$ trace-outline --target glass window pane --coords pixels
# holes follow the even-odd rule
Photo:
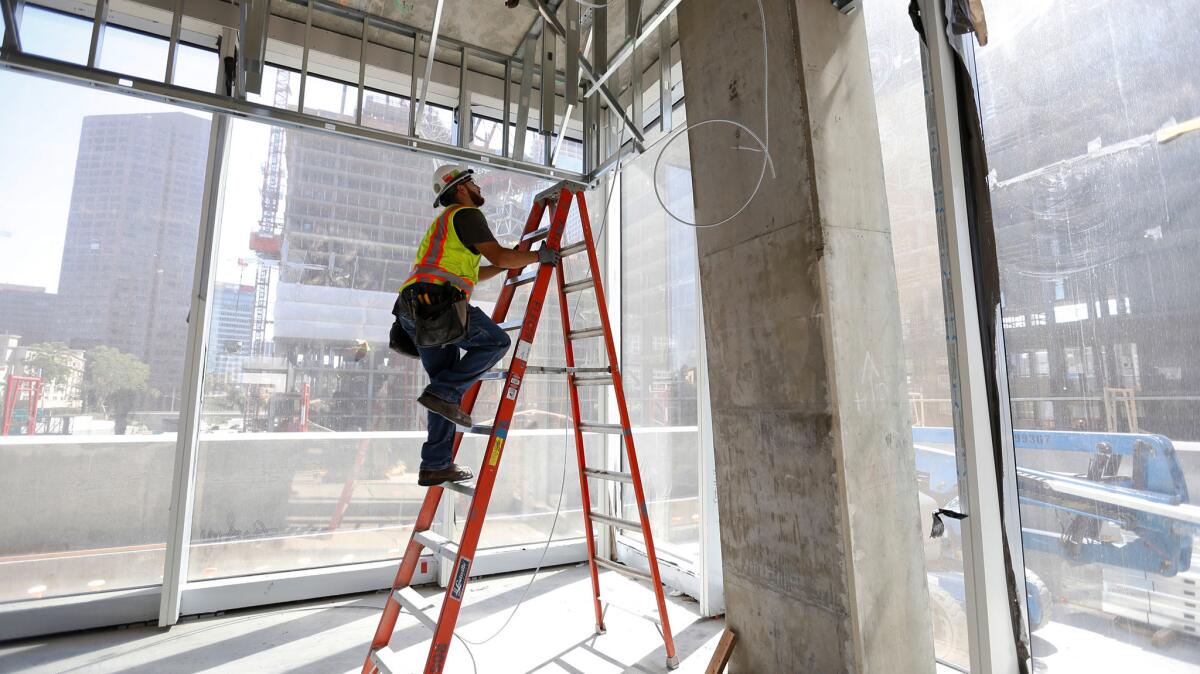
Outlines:
[[[151,80],[163,81],[165,73],[169,42],[162,38],[110,25],[104,27],[103,41],[99,59],[98,67],[102,69]]]
[[[181,43],[177,45],[175,68],[173,84],[212,93],[216,89],[219,64],[219,55],[214,51]]]
[[[20,22],[20,34],[23,50],[27,53],[79,64],[87,64],[92,30],[92,21],[28,4],[24,8]]]
[[[665,147],[658,174],[653,174],[658,151],[643,155],[623,170],[620,203],[622,210],[622,374],[656,547],[690,564],[698,563],[700,534],[699,472],[701,443],[698,421],[697,369],[700,364],[700,329],[698,267],[694,229],[675,220],[656,205],[655,184],[672,214],[684,220],[692,220],[691,159],[686,136]],[[631,489],[622,490],[625,518],[637,519],[636,501]]]
[[[431,174],[444,160],[334,135],[234,120],[230,151],[203,403],[203,426],[189,578],[214,578],[396,558],[405,544],[426,490],[416,484],[427,413],[415,403],[428,380],[419,363],[387,350],[395,293],[407,277],[419,243],[438,211],[432,205]],[[535,542],[549,534],[561,481],[563,446],[570,465],[556,537],[580,536],[581,520],[573,441],[566,445],[568,402],[565,381],[545,379],[524,384],[505,462],[491,505],[483,548]],[[512,246],[524,226],[533,195],[550,185],[544,180],[488,169],[475,176],[488,200],[483,209],[498,240]],[[559,309],[547,301],[532,358],[538,365],[563,362]],[[396,100],[372,95],[364,109],[384,123],[396,121]],[[495,412],[500,386],[490,383],[474,412],[482,422]],[[500,282],[482,282],[472,302],[490,313]],[[482,439],[465,442],[458,461],[479,468]],[[450,112],[430,105],[431,120],[451,122]],[[524,293],[515,301],[510,317],[524,311]],[[599,398],[583,402],[590,415]]]
[[[1035,666],[1044,672],[1111,671],[1193,672],[1200,661],[1200,642],[1187,637],[1160,648],[1162,635],[1199,633],[1194,593],[1200,575],[1193,560],[1195,526],[1187,511],[1200,476],[1194,457],[1200,435],[1200,366],[1195,347],[1200,311],[1194,278],[1200,239],[1195,167],[1200,163],[1200,83],[1197,3],[1183,0],[1147,4],[1102,0],[1093,2],[1011,2],[989,7],[989,29],[1004,38],[977,50],[978,77],[1001,283],[1009,378],[1027,582],[1039,591],[1029,597]]]
[[[934,205],[920,45],[903,3],[867,3],[864,8],[871,62],[902,323],[906,375],[910,400],[922,526],[927,528],[936,507],[959,511],[958,476],[951,406],[940,256]],[[925,538],[925,557],[936,658],[964,670],[969,667],[966,607],[961,531],[956,521],[946,518],[946,535],[939,539]]]
[[[11,395],[15,405],[0,446],[0,603],[160,584],[161,580],[190,301],[203,196],[210,117],[162,104],[3,71],[0,75],[0,142],[11,155],[28,159],[0,164],[0,194],[7,216],[0,226],[0,385],[0,399]],[[38,390],[33,398],[21,390],[26,385]]]

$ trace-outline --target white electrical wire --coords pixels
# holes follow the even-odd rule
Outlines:
[[[762,0],[756,0],[760,16],[763,50],[763,87],[764,127],[762,139],[743,123],[729,119],[710,119],[684,125],[645,148],[643,154],[662,143],[653,168],[656,199],[667,215],[678,222],[696,228],[716,227],[730,222],[745,210],[761,190],[768,168],[774,180],[775,170],[769,147],[769,75],[767,29]],[[711,124],[728,124],[744,131],[753,139],[763,153],[763,166],[754,188],[741,206],[728,217],[712,223],[701,223],[684,220],[671,212],[665,203],[656,178],[666,148],[684,132]],[[474,666],[474,657],[469,645],[483,645],[497,637],[506,629],[527,597],[545,561],[561,512],[567,469],[568,434],[564,434],[563,453],[563,468],[558,499],[550,531],[537,565],[525,589],[503,624],[492,635],[477,641],[468,639],[455,632],[455,636],[464,644],[471,656]],[[618,158],[605,200],[603,215],[592,241],[600,240],[608,223],[613,193],[626,164],[620,158],[627,126],[623,115],[618,132]],[[606,8],[608,3],[592,3],[585,0],[572,0],[583,6],[591,8]],[[576,318],[582,297],[579,297],[571,313],[572,319]],[[670,105],[663,104],[663,114],[671,114]],[[634,40],[639,37],[641,26],[639,20]],[[760,151],[740,146],[736,149]]]

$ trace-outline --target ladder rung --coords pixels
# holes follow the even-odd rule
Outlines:
[[[473,435],[481,435],[490,436],[493,430],[493,426],[474,425],[470,427],[456,426],[456,432]]]
[[[591,277],[572,282],[564,285],[563,290],[565,294],[569,294],[591,288],[595,285]]]
[[[536,242],[545,239],[548,235],[550,230],[550,226],[544,226],[528,234],[524,235],[521,239],[522,242]]]
[[[573,330],[568,333],[569,340],[577,340],[601,336],[604,334],[604,330],[602,326],[598,326],[577,330]]]
[[[622,529],[641,531],[641,524],[636,521],[613,517],[599,513],[589,511],[590,519]]]
[[[429,530],[422,532],[418,532],[414,534],[414,539],[423,545],[435,554],[439,555],[447,560],[452,561],[457,558],[458,544],[441,535]]]
[[[400,661],[399,656],[385,646],[371,653],[371,661],[381,674],[399,674],[405,671],[406,665]]]
[[[608,560],[596,557],[594,560],[596,564],[603,567],[631,577],[653,582],[652,576],[648,573],[638,570],[623,564],[612,562]]]
[[[619,472],[588,468],[584,467],[584,472],[586,475],[600,479],[604,479],[632,484],[633,482],[632,475],[628,473]]]
[[[520,329],[523,325],[525,319],[516,319],[508,321],[499,324],[498,327],[505,331],[511,331],[509,330]]]
[[[476,490],[476,485],[472,482],[446,482],[438,486],[467,496],[473,498]]]
[[[620,424],[609,424],[590,422],[580,422],[579,427],[582,432],[590,432],[612,434],[625,434],[625,430]]]
[[[611,374],[609,374],[596,377],[577,377],[573,380],[576,386],[596,386],[611,385],[613,381]]]
[[[587,246],[585,241],[581,241],[576,243],[565,246],[560,249],[560,257],[565,258],[586,250]]]
[[[434,607],[434,602],[430,599],[423,597],[411,587],[406,587],[392,592],[399,604],[426,626],[436,631],[437,624],[436,620],[425,612]]]
[[[532,282],[536,279],[538,272],[537,268],[533,270],[527,271],[513,278],[506,280],[505,286],[521,286]]]
[[[572,368],[568,368],[564,366],[540,366],[530,365],[526,367],[525,374],[528,375],[547,375],[558,374],[556,375],[566,374],[572,371]]]
[[[508,370],[491,370],[484,373],[479,379],[480,381],[501,380],[505,379],[508,373]]]

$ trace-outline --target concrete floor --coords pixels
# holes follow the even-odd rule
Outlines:
[[[132,672],[140,674],[188,673],[297,672],[320,674],[359,671],[385,599],[383,592],[246,610],[188,620],[167,631],[151,626],[104,629],[0,644],[0,673],[65,673]],[[596,638],[586,566],[554,568],[540,575],[510,625],[492,641],[466,649],[456,639],[447,666],[448,673],[540,672],[597,673],[666,671],[664,645],[655,625],[624,609],[610,608],[606,618],[607,634]],[[471,582],[459,624],[459,635],[475,642],[487,638],[501,626],[528,584],[529,574],[515,574]],[[668,610],[681,663],[680,672],[703,672],[725,626],[722,619],[700,619],[697,604],[688,597],[670,597]],[[391,646],[419,672],[428,650],[429,631],[410,616],[402,614]],[[611,572],[603,572],[600,585],[616,605],[652,611],[655,600],[647,587]],[[425,587],[421,594],[442,597],[437,588]]]

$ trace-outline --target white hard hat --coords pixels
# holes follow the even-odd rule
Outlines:
[[[475,171],[464,164],[448,164],[438,167],[434,174],[432,183],[435,196],[434,206],[437,207],[439,201],[444,194],[471,177]]]

